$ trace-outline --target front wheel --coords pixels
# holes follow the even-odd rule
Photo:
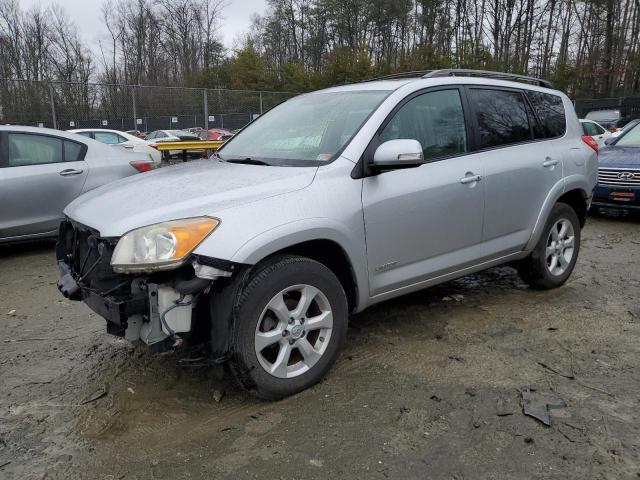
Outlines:
[[[348,314],[346,295],[337,277],[325,266],[306,257],[283,256],[269,260],[257,268],[240,294],[234,315],[233,350],[229,365],[240,384],[259,397],[266,399],[278,399],[297,393],[319,382],[336,360],[346,337]]]
[[[577,261],[580,245],[580,223],[574,210],[569,205],[562,203],[557,203],[553,208],[545,226],[543,234],[529,257],[521,261],[518,268],[519,273],[523,280],[533,288],[542,289],[551,289],[556,288],[564,284],[571,274]]]

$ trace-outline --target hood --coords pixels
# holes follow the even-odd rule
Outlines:
[[[598,158],[599,166],[613,168],[619,167],[624,168],[634,167],[635,168],[640,168],[640,147],[622,146],[610,145],[600,150]]]
[[[64,213],[73,220],[97,230],[105,237],[117,237],[133,229],[169,220],[208,215],[216,216],[223,210],[301,189],[309,185],[313,180],[318,167],[277,167],[234,164],[212,160],[200,160],[170,167],[164,167],[152,172],[135,175],[100,187],[79,197],[67,206]]]

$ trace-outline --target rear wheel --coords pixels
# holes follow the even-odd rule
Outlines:
[[[346,296],[338,279],[326,266],[305,257],[284,256],[271,259],[257,269],[241,293],[234,316],[233,353],[230,362],[230,368],[242,386],[258,396],[267,399],[278,399],[301,391],[315,384],[326,374],[337,358],[346,336],[348,313]]]
[[[564,284],[571,274],[575,266],[580,248],[580,223],[575,212],[568,204],[559,203],[554,206],[545,226],[544,232],[530,256],[519,263],[518,270],[523,280],[533,288],[542,289],[549,289],[556,288]]]

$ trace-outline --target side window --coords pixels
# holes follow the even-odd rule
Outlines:
[[[92,138],[92,133],[90,132],[80,132],[77,134],[90,138]]]
[[[96,131],[94,134],[94,139],[102,143],[109,144],[116,144],[121,143],[121,137],[115,133],[111,132],[100,132]]]
[[[156,138],[156,132],[154,132],[150,133],[150,134],[146,136],[146,140],[151,140]]]
[[[71,141],[64,141],[64,158],[65,162],[80,161],[84,159],[83,149],[83,145],[79,143]]]
[[[63,141],[58,138],[38,135],[34,134],[14,133],[8,133],[8,166],[12,167],[55,163],[59,163],[63,161]]]
[[[412,99],[402,106],[379,135],[380,142],[396,139],[414,139],[419,141],[422,146],[425,160],[433,159],[467,152],[467,142],[464,118],[460,95],[458,90],[440,90],[434,92],[426,93]]]
[[[530,125],[532,126],[533,131],[534,135],[534,139],[542,139],[546,138],[546,134],[542,126],[539,122],[534,112],[528,102],[525,102]]]
[[[480,148],[489,148],[512,144],[532,139],[524,98],[520,92],[489,89],[478,89],[472,88],[470,92],[470,100],[474,106],[480,139]]]
[[[582,125],[584,134],[587,135],[592,136],[596,134],[594,130],[593,125],[591,122],[583,122]]]
[[[605,131],[601,126],[600,126],[594,123],[592,124],[595,130],[595,135],[600,135],[606,132]]]
[[[561,97],[551,94],[529,90],[526,93],[538,117],[542,123],[547,137],[551,138],[563,136],[566,131],[566,122],[564,106]]]

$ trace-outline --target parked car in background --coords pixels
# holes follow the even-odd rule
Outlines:
[[[66,205],[81,194],[112,181],[152,169],[155,165],[148,156],[114,148],[89,138],[72,133],[43,128],[8,126],[0,126],[0,242],[12,242],[56,235]]]
[[[186,131],[197,136],[201,132],[206,129],[199,127],[192,127],[187,129],[186,130]]]
[[[201,140],[220,141],[225,141],[233,137],[234,133],[229,130],[223,129],[211,129],[207,130],[204,130],[198,134]]]
[[[184,130],[159,130],[149,133],[144,141],[153,148],[159,143],[168,142],[181,142],[200,141],[199,137]],[[202,150],[187,150],[187,157],[192,158],[198,158],[202,156]],[[172,150],[165,152],[168,157],[174,156],[183,155],[183,150]]]
[[[615,138],[621,135],[632,128],[639,123],[640,123],[640,119],[634,119],[630,121],[625,125],[625,126],[619,129],[612,133],[612,137]]]
[[[373,304],[500,264],[514,263],[525,281],[535,289],[553,289],[566,283],[578,259],[581,235],[597,174],[597,146],[592,138],[584,135],[570,99],[543,80],[492,72],[445,70],[337,87],[297,96],[268,111],[224,144],[212,159],[193,162],[86,194],[68,206],[57,252],[62,274],[58,286],[66,297],[84,302],[107,320],[107,332],[163,349],[208,342],[213,362],[226,362],[242,386],[261,397],[273,400],[290,395],[316,384],[333,365],[346,339],[349,312],[359,312]],[[152,208],[137,198],[163,196]],[[85,275],[84,258],[100,266]]]
[[[611,138],[612,133],[594,121],[585,119],[581,119],[580,121],[585,135],[591,136],[597,143],[599,148],[603,148],[607,139]]]
[[[68,131],[75,133],[91,138],[102,143],[118,147],[141,154],[149,155],[156,167],[160,166],[162,157],[159,151],[149,146],[146,141],[128,133],[116,130],[100,129],[77,129]]]
[[[146,137],[147,133],[139,130],[129,130],[124,132],[130,135],[132,135],[138,138],[143,139]]]
[[[608,141],[607,146],[599,152],[598,183],[594,192],[593,205],[598,207],[640,211],[640,123],[636,123],[619,136]]]
[[[621,127],[619,123],[624,121],[622,114],[620,109],[605,109],[601,110],[594,110],[589,112],[585,115],[585,119],[595,121],[603,127],[608,130],[614,130]]]

